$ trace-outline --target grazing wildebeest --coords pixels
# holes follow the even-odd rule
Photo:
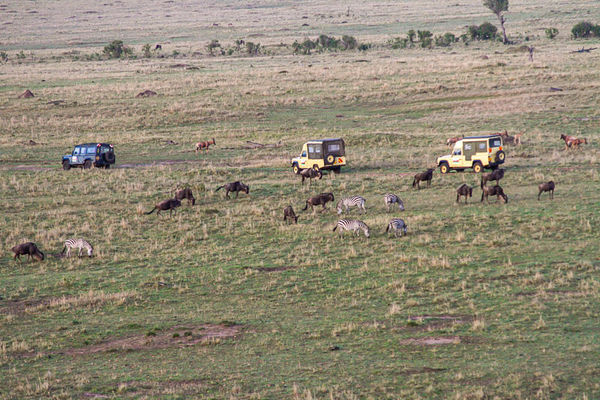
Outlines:
[[[415,184],[420,190],[420,186],[419,183],[421,181],[427,181],[427,187],[429,187],[431,183],[433,171],[434,171],[434,168],[431,168],[426,171],[415,175],[413,180],[412,187],[415,187]]]
[[[291,205],[289,206],[287,206],[284,210],[284,222],[286,221],[292,221],[293,219],[294,223],[297,223],[298,218],[295,213]]]
[[[489,203],[489,199],[488,196],[492,196],[496,195],[497,197],[497,202],[502,197],[503,200],[506,204],[508,201],[508,196],[504,194],[503,189],[498,185],[496,185],[492,187],[488,186],[484,186],[482,189],[482,193],[481,202],[483,202],[485,196],[486,201]]]
[[[14,259],[20,259],[20,255],[28,255],[29,259],[35,258],[40,261],[44,260],[44,255],[33,242],[28,242],[15,246],[11,249],[14,253]]]
[[[472,190],[474,189],[466,184],[463,184],[457,188],[457,195],[456,202],[458,203],[461,196],[465,196],[465,205],[468,201],[468,197],[472,197]]]
[[[494,181],[498,184],[500,180],[504,177],[504,174],[505,170],[503,169],[497,169],[495,170],[487,173],[483,173],[481,177],[481,188],[486,185],[488,181]]]
[[[326,208],[326,203],[329,202],[333,202],[334,200],[334,195],[331,193],[322,193],[315,197],[309,198],[306,202],[305,208],[301,210],[303,211],[307,210],[307,209],[310,204],[311,209],[314,213],[314,206],[318,205],[322,205],[323,209],[323,212]]]
[[[304,183],[305,179],[309,179],[309,183],[311,183],[314,178],[322,179],[322,174],[321,170],[316,170],[312,168],[308,168],[306,169],[302,169],[299,173],[299,174],[302,178],[302,184]]]
[[[170,216],[173,211],[177,212],[175,211],[176,208],[181,206],[181,201],[180,201],[176,199],[169,199],[161,202],[155,205],[155,207],[150,211],[144,214],[148,215],[152,213],[156,210],[158,210],[157,212],[157,216],[161,214],[159,212],[169,210],[170,212]]]
[[[216,145],[215,140],[213,137],[212,141],[204,141],[196,143],[195,153],[196,151],[196,154],[199,150],[204,149],[207,151],[209,150],[209,146],[212,145]]]
[[[193,195],[192,191],[190,188],[186,188],[180,190],[176,192],[175,196],[175,200],[176,199],[180,201],[184,199],[188,199],[188,204],[195,205],[195,199]]]
[[[549,192],[549,196],[552,200],[554,195],[555,183],[552,181],[548,181],[550,182],[543,183],[538,186],[539,193],[538,194],[538,200],[540,200],[540,197],[543,192]]]
[[[221,186],[216,189],[215,192],[220,190],[221,188],[225,188],[226,192],[226,193],[225,197],[229,199],[229,193],[231,192],[235,192],[236,194],[236,198],[237,198],[240,191],[244,192],[249,195],[249,186],[244,184],[239,181],[235,181],[237,182],[232,182]]]

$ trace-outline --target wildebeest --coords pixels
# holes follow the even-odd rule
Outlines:
[[[496,195],[497,196],[497,200],[498,202],[501,197],[506,204],[508,201],[508,196],[504,194],[503,189],[498,185],[496,185],[492,187],[488,186],[483,186],[482,189],[482,193],[481,202],[483,202],[485,196],[486,201],[489,203],[489,199],[488,196],[492,196]]]
[[[288,219],[291,221],[292,219],[296,224],[298,218],[295,213],[291,205],[284,208],[284,222],[287,221],[289,222]]]
[[[504,177],[504,174],[505,170],[503,169],[497,169],[495,170],[487,173],[483,173],[481,177],[481,188],[486,185],[487,181],[494,181],[498,184],[500,180]]]
[[[175,197],[175,199],[180,201],[184,199],[188,199],[188,204],[195,205],[195,199],[193,195],[192,190],[189,188],[185,188],[176,192]]]
[[[472,192],[473,188],[466,184],[463,184],[457,188],[457,195],[456,202],[458,203],[461,196],[465,196],[465,203],[469,202],[468,201],[468,197],[472,197]]]
[[[160,212],[163,211],[169,210],[170,214],[174,211],[176,212],[176,208],[181,206],[181,201],[173,198],[174,199],[168,199],[161,202],[155,205],[155,207],[150,211],[144,214],[148,215],[152,213],[156,210],[158,210],[156,215],[160,215]]]
[[[549,195],[550,199],[553,199],[555,184],[553,181],[549,181],[541,184],[538,187],[539,192],[538,195],[538,200],[540,200],[540,197],[543,192],[549,192]]]
[[[434,168],[431,168],[426,171],[421,173],[416,174],[413,181],[412,186],[413,187],[417,186],[418,189],[420,189],[419,182],[422,181],[427,181],[427,187],[429,187],[431,183]]]
[[[215,192],[220,190],[221,188],[225,188],[226,192],[226,193],[225,197],[229,199],[229,193],[231,192],[235,192],[236,194],[236,198],[237,198],[240,191],[244,192],[249,195],[249,186],[244,184],[239,181],[235,181],[237,182],[232,182],[221,186],[216,189]]]
[[[334,195],[331,193],[322,193],[318,195],[318,196],[310,198],[306,201],[306,205],[302,211],[308,210],[307,209],[310,204],[312,210],[313,210],[314,213],[314,206],[321,205],[322,205],[323,209],[323,212],[326,208],[326,203],[329,202],[333,202],[334,200]]]
[[[44,253],[39,250],[35,243],[31,242],[28,242],[15,246],[11,249],[14,253],[14,259],[20,259],[20,255],[28,255],[29,259],[35,258],[40,261],[44,260]]]
[[[309,183],[315,178],[322,179],[322,175],[323,175],[321,170],[316,170],[312,168],[308,168],[300,171],[299,174],[302,178],[302,184],[304,183],[305,179],[310,179]]]
[[[209,146],[212,145],[216,145],[215,140],[213,137],[212,141],[204,141],[196,143],[195,153],[202,149],[204,149],[207,151],[209,150]]]

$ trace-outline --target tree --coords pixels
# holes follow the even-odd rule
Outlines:
[[[508,41],[504,25],[505,19],[503,13],[508,11],[509,1],[507,0],[484,0],[483,5],[492,11],[498,18],[501,25],[503,36],[503,43],[507,45]]]

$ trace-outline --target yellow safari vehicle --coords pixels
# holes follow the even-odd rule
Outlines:
[[[340,138],[330,139],[312,140],[307,142],[303,145],[301,156],[293,158],[291,162],[294,173],[298,174],[302,169],[311,168],[317,170],[332,170],[336,173],[340,172],[342,166],[346,165],[345,146],[343,139]]]
[[[437,158],[437,164],[442,174],[448,173],[451,169],[461,171],[468,168],[473,168],[474,173],[479,173],[485,168],[495,169],[499,165],[504,163],[506,155],[503,149],[502,137],[498,135],[488,135],[484,136],[480,136],[464,137],[456,142],[451,155],[442,156]]]

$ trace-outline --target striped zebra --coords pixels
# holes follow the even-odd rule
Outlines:
[[[362,230],[367,238],[371,237],[370,236],[370,230],[368,226],[363,222],[358,220],[341,219],[337,223],[333,230],[335,232],[337,228],[341,228],[338,230],[340,238],[343,234],[343,230],[349,231],[353,231],[358,237],[360,234],[359,230]]]
[[[360,196],[351,196],[353,197],[344,198],[340,200],[337,204],[337,212],[339,216],[343,212],[347,212],[350,207],[356,206],[360,212],[361,208],[366,214],[365,204],[366,200]]]
[[[402,201],[399,197],[394,194],[389,193],[384,195],[384,201],[386,205],[388,212],[390,211],[390,207],[395,203],[397,203],[400,210],[400,211],[404,211],[405,209]]]
[[[407,226],[403,219],[395,218],[389,222],[387,229],[386,227],[386,233],[388,233],[388,231],[392,230],[396,238],[397,236],[398,238],[398,233],[402,236],[407,234]]]
[[[70,257],[71,249],[75,248],[79,248],[78,256],[81,257],[82,251],[84,249],[86,249],[89,257],[93,257],[93,249],[92,245],[83,239],[69,239],[65,241],[65,245],[61,253],[64,254],[66,249],[66,257]]]

